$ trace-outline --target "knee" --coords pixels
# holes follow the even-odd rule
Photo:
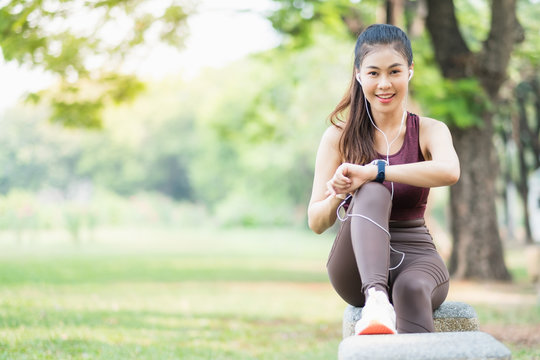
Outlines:
[[[360,211],[364,209],[370,209],[387,208],[391,203],[391,195],[388,189],[383,185],[379,183],[375,182],[370,182],[365,184],[357,190],[354,196],[353,205],[353,211]]]
[[[424,304],[430,301],[431,284],[423,279],[419,278],[408,278],[407,281],[400,281],[395,283],[392,291],[392,295],[394,302],[403,303],[414,305]]]

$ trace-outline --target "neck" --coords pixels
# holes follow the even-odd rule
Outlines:
[[[406,116],[406,110],[401,108],[397,110],[390,112],[375,112],[372,114],[374,123],[384,131],[384,129],[393,129],[400,126],[402,122]]]

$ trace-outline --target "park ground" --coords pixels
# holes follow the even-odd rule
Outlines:
[[[335,359],[341,336],[341,317],[346,304],[332,290],[325,272],[326,257],[332,243],[332,234],[316,236],[305,231],[264,229],[246,230],[198,229],[100,229],[74,244],[65,233],[51,231],[29,234],[17,238],[9,233],[0,233],[0,359],[309,359]],[[482,330],[491,334],[512,350],[513,359],[540,360],[540,304],[536,288],[528,282],[521,249],[516,247],[507,251],[508,264],[514,276],[513,283],[497,283],[452,281],[448,300],[469,302],[478,313]]]

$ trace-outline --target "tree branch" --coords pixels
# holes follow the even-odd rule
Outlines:
[[[490,96],[495,97],[499,89],[506,77],[506,71],[514,45],[524,40],[524,31],[516,16],[516,0],[493,0],[492,9],[491,25],[488,37],[484,42],[482,51],[477,54],[477,66],[475,71],[481,81],[484,88]]]
[[[426,20],[426,25],[431,36],[437,62],[441,66],[441,70],[445,78],[456,79],[467,77],[472,75],[473,55],[467,46],[459,30],[454,10],[453,0],[427,0],[428,12]]]

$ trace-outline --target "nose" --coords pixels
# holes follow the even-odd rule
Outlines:
[[[387,88],[391,86],[391,83],[388,77],[384,75],[382,76],[381,76],[378,83],[378,87],[382,89],[383,89]]]

